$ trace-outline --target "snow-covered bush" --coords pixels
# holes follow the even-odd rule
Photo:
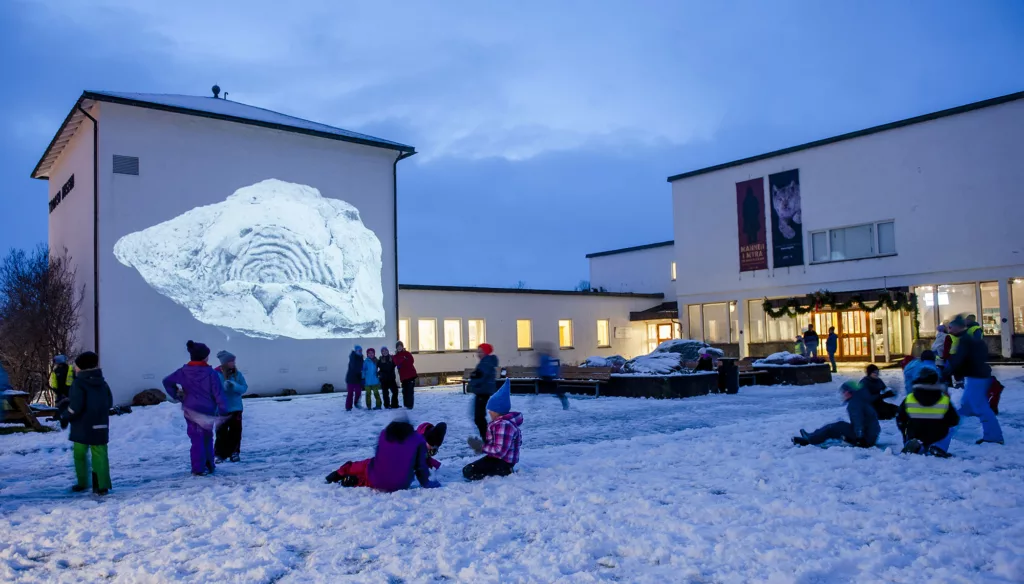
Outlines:
[[[666,352],[658,353],[656,352],[651,354],[637,357],[626,362],[622,370],[627,373],[647,374],[666,375],[684,372],[685,369],[681,355],[673,352]]]
[[[791,353],[786,350],[781,352],[772,354],[767,357],[755,361],[753,366],[764,365],[804,365],[814,363],[824,363],[824,360],[820,358],[809,359],[801,355]]]
[[[587,358],[580,366],[583,367],[607,367],[612,369],[612,372],[620,372],[626,362],[626,359],[618,355],[614,355],[609,357],[592,356]]]
[[[710,346],[702,341],[689,339],[674,339],[662,343],[654,350],[652,354],[674,353],[680,355],[683,361],[697,361],[699,358],[699,351],[704,348],[707,353],[715,359],[720,358],[725,356],[724,351]]]

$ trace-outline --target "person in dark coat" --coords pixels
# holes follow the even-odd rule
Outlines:
[[[869,391],[873,399],[872,403],[877,415],[880,420],[892,420],[895,416],[899,407],[884,400],[896,396],[895,392],[887,388],[884,381],[880,379],[880,372],[878,367],[873,364],[869,364],[866,370],[866,376],[862,379],[860,383],[863,388]]]
[[[415,359],[411,352],[407,351],[403,343],[400,341],[396,343],[396,353],[393,358],[396,365],[402,390],[403,406],[408,409],[413,409],[414,405],[414,393],[418,375],[414,364]]]
[[[550,343],[539,343],[536,348],[538,360],[537,372],[538,382],[538,388],[541,393],[556,395],[560,401],[564,411],[569,409],[569,403],[564,390],[560,388],[557,379],[560,374],[560,360],[557,356],[554,344]]]
[[[387,347],[382,347],[378,364],[379,370],[379,378],[383,392],[383,401],[385,409],[397,409],[399,405],[398,390],[399,388],[397,374],[396,365]]]
[[[819,337],[814,328],[814,324],[809,324],[807,330],[803,335],[804,345],[805,343],[805,349],[809,358],[817,358],[818,356]]]
[[[380,433],[374,458],[347,462],[326,477],[327,483],[340,483],[346,487],[368,487],[385,492],[393,492],[408,489],[415,477],[422,488],[436,488],[442,486],[438,482],[430,479],[428,461],[430,448],[423,434],[416,431],[403,413]]]
[[[75,361],[76,375],[69,391],[69,400],[61,416],[62,427],[70,423],[69,440],[73,442],[73,453],[77,482],[70,490],[74,492],[83,492],[89,488],[89,454],[91,453],[93,491],[101,496],[107,494],[111,487],[108,452],[109,432],[109,412],[113,404],[112,394],[99,366],[98,356],[92,352],[84,352]]]
[[[841,387],[842,398],[846,404],[849,422],[840,421],[829,424],[809,434],[801,428],[799,436],[792,439],[793,443],[799,446],[814,445],[820,445],[831,439],[842,440],[854,446],[861,447],[873,447],[877,442],[880,432],[879,420],[872,404],[873,398],[870,391],[853,381],[847,381]]]
[[[220,374],[211,367],[208,362],[210,350],[205,344],[189,340],[186,345],[191,361],[163,379],[163,387],[170,400],[181,403],[183,414],[186,420],[187,432],[191,442],[190,455],[192,474],[196,476],[203,476],[215,471],[214,430],[224,420],[220,417],[230,410]]]
[[[904,437],[903,453],[926,454],[945,458],[950,456],[948,452],[952,434],[951,430],[959,424],[959,416],[951,403],[944,384],[940,383],[936,371],[925,370],[917,378],[906,398],[900,406],[896,419],[897,425]]]
[[[496,390],[496,376],[499,363],[497,358],[493,353],[493,346],[487,343],[483,343],[477,349],[478,363],[471,374],[467,390],[474,395],[474,422],[482,438],[486,437],[488,423],[486,406],[489,398]]]
[[[988,391],[991,385],[991,368],[988,364],[988,348],[984,340],[979,340],[969,331],[965,318],[958,316],[949,323],[950,335],[958,339],[956,351],[951,354],[943,373],[945,379],[958,378],[964,379],[964,391],[959,412],[960,417],[979,417],[983,427],[983,436],[977,443],[992,443],[1003,444],[1004,440],[1000,425],[996,416],[992,410],[988,398]]]
[[[356,344],[349,356],[349,362],[345,380],[347,385],[346,407],[346,411],[352,411],[353,405],[357,408],[361,408],[359,401],[362,393],[363,373],[363,360],[362,347]]]
[[[826,342],[826,349],[831,367],[833,373],[837,372],[835,357],[838,347],[838,337],[835,331],[835,327],[829,327]]]

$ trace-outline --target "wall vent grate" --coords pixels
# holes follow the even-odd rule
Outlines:
[[[116,174],[132,175],[137,176],[139,175],[139,157],[117,155],[113,155],[113,172]]]

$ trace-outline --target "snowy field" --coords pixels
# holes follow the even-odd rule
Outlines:
[[[524,412],[522,460],[514,476],[470,484],[461,480],[461,466],[473,459],[464,439],[472,433],[468,396],[448,390],[419,391],[413,421],[449,422],[449,439],[439,453],[441,489],[384,494],[324,484],[324,476],[343,462],[371,455],[377,433],[391,419],[388,412],[345,411],[343,394],[247,401],[241,463],[221,465],[213,477],[189,476],[185,423],[177,406],[165,404],[111,419],[110,459],[114,490],[107,498],[68,494],[74,471],[67,433],[0,436],[0,581],[7,582],[539,582],[798,582],[1024,582],[1024,369],[1006,367],[995,372],[1007,384],[1000,416],[1008,446],[974,446],[981,427],[973,418],[960,427],[949,460],[902,455],[894,421],[884,422],[880,449],[793,447],[791,435],[845,417],[834,384],[804,388],[742,388],[739,395],[717,395],[674,401],[578,397],[565,412],[554,397],[513,397],[514,408]],[[886,371],[885,379],[900,389],[899,377]]]

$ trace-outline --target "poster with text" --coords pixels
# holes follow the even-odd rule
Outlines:
[[[771,206],[772,239],[773,249],[773,264],[774,268],[804,265],[801,201],[799,171],[795,169],[775,174],[769,175],[769,194]]]
[[[739,246],[740,272],[768,269],[766,228],[765,221],[765,207],[763,177],[736,183]]]

